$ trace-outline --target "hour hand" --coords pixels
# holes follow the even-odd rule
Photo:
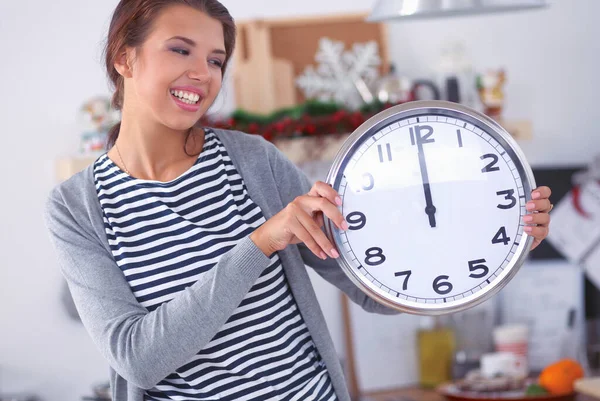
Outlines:
[[[428,173],[427,164],[425,159],[425,155],[423,147],[424,143],[434,142],[435,140],[429,137],[433,134],[433,129],[428,126],[416,126],[414,133],[418,150],[419,163],[423,187],[424,195],[426,203],[425,212],[429,219],[429,223],[432,228],[437,226],[435,218],[436,208],[433,203]],[[413,132],[411,132],[412,137]]]
[[[429,219],[429,221],[431,228],[436,227],[436,223],[435,216],[436,208],[431,202],[429,205],[428,203],[425,209],[425,213],[428,215]]]

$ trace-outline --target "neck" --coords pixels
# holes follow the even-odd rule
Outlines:
[[[177,177],[191,167],[202,149],[204,141],[204,131],[198,128],[193,128],[182,130],[173,130],[161,124],[132,118],[124,109],[119,135],[115,145],[120,152],[115,152],[115,148],[111,149],[108,155],[123,171],[128,170],[131,175],[137,178],[161,181],[169,181]]]

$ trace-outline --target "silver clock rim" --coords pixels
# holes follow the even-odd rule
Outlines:
[[[495,139],[506,143],[516,158],[514,161],[523,182],[526,201],[530,200],[530,193],[536,186],[532,170],[526,159],[524,154],[512,136],[501,126],[491,118],[477,111],[462,105],[446,101],[434,100],[430,101],[415,101],[397,105],[377,114],[366,121],[353,132],[344,143],[336,155],[330,168],[326,181],[335,189],[341,180],[341,172],[344,162],[349,154],[355,150],[361,143],[384,126],[389,125],[391,120],[396,120],[429,113],[462,115],[464,121],[476,122],[475,126],[486,126],[491,129],[487,133],[496,135]],[[446,303],[419,303],[396,298],[378,288],[374,285],[370,286],[361,279],[342,253],[336,260],[350,280],[365,293],[378,302],[401,312],[422,315],[438,315],[457,312],[468,309],[488,300],[500,291],[516,274],[528,255],[534,238],[524,233],[526,240],[520,242],[516,252],[517,256],[513,258],[496,279],[479,291],[464,298]],[[329,219],[325,217],[325,229],[327,236],[337,249],[340,250],[341,238],[337,229]]]

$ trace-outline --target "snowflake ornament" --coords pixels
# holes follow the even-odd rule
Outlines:
[[[315,57],[318,67],[309,66],[305,69],[304,73],[296,79],[296,83],[303,91],[306,98],[315,98],[322,101],[333,101],[343,104],[352,109],[356,109],[365,103],[359,91],[361,86],[372,84],[379,76],[378,68],[381,63],[377,43],[373,41],[361,44],[354,44],[350,51],[344,51],[344,43],[325,38],[321,38],[319,42],[319,49]]]

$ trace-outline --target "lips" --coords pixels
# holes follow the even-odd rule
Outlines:
[[[170,89],[171,96],[176,104],[182,109],[189,112],[196,112],[200,109],[200,105],[205,97],[204,91],[199,88],[192,86],[178,86]]]

